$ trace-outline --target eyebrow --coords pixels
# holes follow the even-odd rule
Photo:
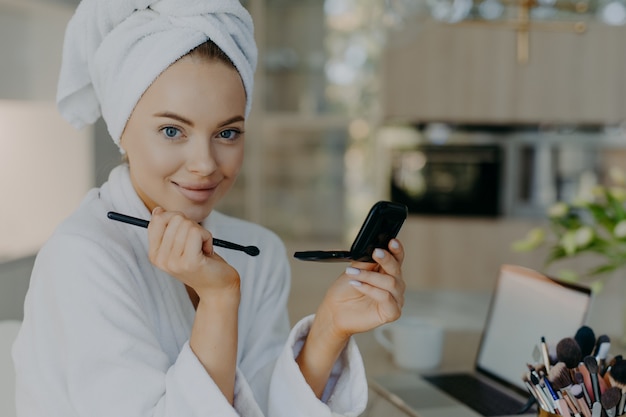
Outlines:
[[[159,117],[170,118],[193,127],[194,123],[186,118],[175,113],[171,112],[162,112],[154,114],[155,117]],[[225,126],[236,122],[245,121],[245,117],[238,115],[226,120],[222,122],[219,126]]]

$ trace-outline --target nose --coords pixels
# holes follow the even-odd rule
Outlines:
[[[217,164],[215,158],[214,158],[210,140],[205,138],[198,138],[198,139],[190,141],[191,146],[188,147],[187,166],[189,171],[200,176],[208,176],[216,170]]]

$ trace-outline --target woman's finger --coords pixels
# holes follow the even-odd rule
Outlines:
[[[161,255],[173,253],[173,249],[176,244],[177,235],[179,231],[184,220],[181,216],[173,215],[175,216],[168,216],[167,223],[161,239],[161,246],[159,251]]]
[[[161,247],[162,238],[167,225],[167,221],[166,216],[163,215],[164,211],[162,208],[158,207],[153,210],[152,217],[149,224],[148,229],[149,255],[150,260],[154,263]]]
[[[401,243],[398,239],[391,239],[387,249],[383,248],[379,248],[379,249],[391,254],[394,259],[398,262],[398,266],[402,264],[404,259],[404,251],[403,247]],[[372,270],[377,271],[381,269],[379,263],[373,262],[361,262],[353,261],[350,265],[354,267],[363,270]],[[372,255],[375,261],[376,255],[376,249]]]
[[[401,276],[402,271],[401,269],[401,265],[393,255],[389,252],[385,250],[381,249],[375,249],[372,255],[373,259],[380,265],[381,269],[378,270],[382,273],[385,273],[392,276],[397,277]]]
[[[191,235],[191,227],[187,224],[181,221],[180,224],[173,224],[173,222],[168,226],[168,230],[166,230],[166,234],[170,229],[175,229],[175,232],[172,237],[172,240],[170,256],[183,256],[188,251],[187,247],[191,244],[193,244],[193,238]]]
[[[404,260],[405,254],[404,249],[400,240],[396,239],[393,239],[389,241],[388,249],[393,255],[399,263],[400,264],[402,264]]]
[[[366,270],[362,270],[352,267],[348,267],[345,272],[351,281],[356,281],[367,284],[372,287],[378,289],[391,295],[397,304],[401,307],[404,305],[404,290],[405,286],[404,281],[392,276]]]
[[[203,238],[203,234],[201,228],[191,224],[187,229],[185,239],[183,243],[183,249],[181,253],[181,259],[183,260],[183,264],[187,266],[187,268],[197,262],[202,258],[209,255],[209,254],[204,253],[203,248],[204,243]]]
[[[388,249],[377,248],[372,252],[372,257],[379,267],[379,268],[373,270],[381,271],[381,270],[389,274],[397,277],[401,275],[401,268],[404,257],[404,251],[399,241],[393,238],[388,245]]]
[[[351,266],[361,270],[377,271],[380,267],[377,263],[373,262],[367,262],[353,261],[352,263],[351,261]]]
[[[352,280],[350,283],[356,290],[375,301],[377,304],[382,323],[384,323],[396,320],[400,317],[402,309],[393,296],[387,291],[364,282]]]
[[[213,242],[213,237],[211,233],[207,230],[200,226],[199,228],[201,235],[201,240],[202,242],[201,249],[205,256],[211,257],[214,255]]]
[[[155,265],[159,265],[168,269],[174,267],[177,258],[181,258],[184,254],[196,256],[202,252],[205,240],[211,240],[210,233],[195,223],[189,220],[182,214],[178,212],[167,212],[160,208],[156,208],[153,213],[148,229],[149,247],[149,254],[150,258]],[[190,234],[192,230],[197,230],[195,234],[196,238],[191,238]]]

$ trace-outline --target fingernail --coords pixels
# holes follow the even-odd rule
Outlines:
[[[394,249],[399,249],[400,246],[398,241],[394,239],[391,242],[391,247]]]
[[[161,210],[161,207],[157,206],[152,210],[152,215],[156,214],[157,212]]]
[[[353,286],[358,287],[362,286],[362,282],[355,280],[350,280],[349,283]]]
[[[374,252],[374,256],[378,258],[384,258],[385,254],[383,250],[381,249],[375,249]]]
[[[356,268],[352,267],[347,267],[346,270],[346,274],[351,275],[358,275],[360,272],[360,270]]]

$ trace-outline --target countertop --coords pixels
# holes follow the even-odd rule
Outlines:
[[[490,294],[480,292],[472,293],[458,291],[407,291],[406,296],[406,302],[403,314],[414,314],[434,319],[440,322],[445,330],[441,370],[467,370],[471,368],[480,340],[480,333],[486,317],[489,303]],[[407,371],[395,365],[390,354],[376,341],[372,331],[355,336],[358,345],[364,360],[367,375],[370,380],[374,376],[394,373],[403,373]],[[394,401],[393,396],[380,392],[374,384],[370,384],[368,408],[361,416],[366,417],[398,417],[415,416],[408,410],[404,410],[401,400]]]

